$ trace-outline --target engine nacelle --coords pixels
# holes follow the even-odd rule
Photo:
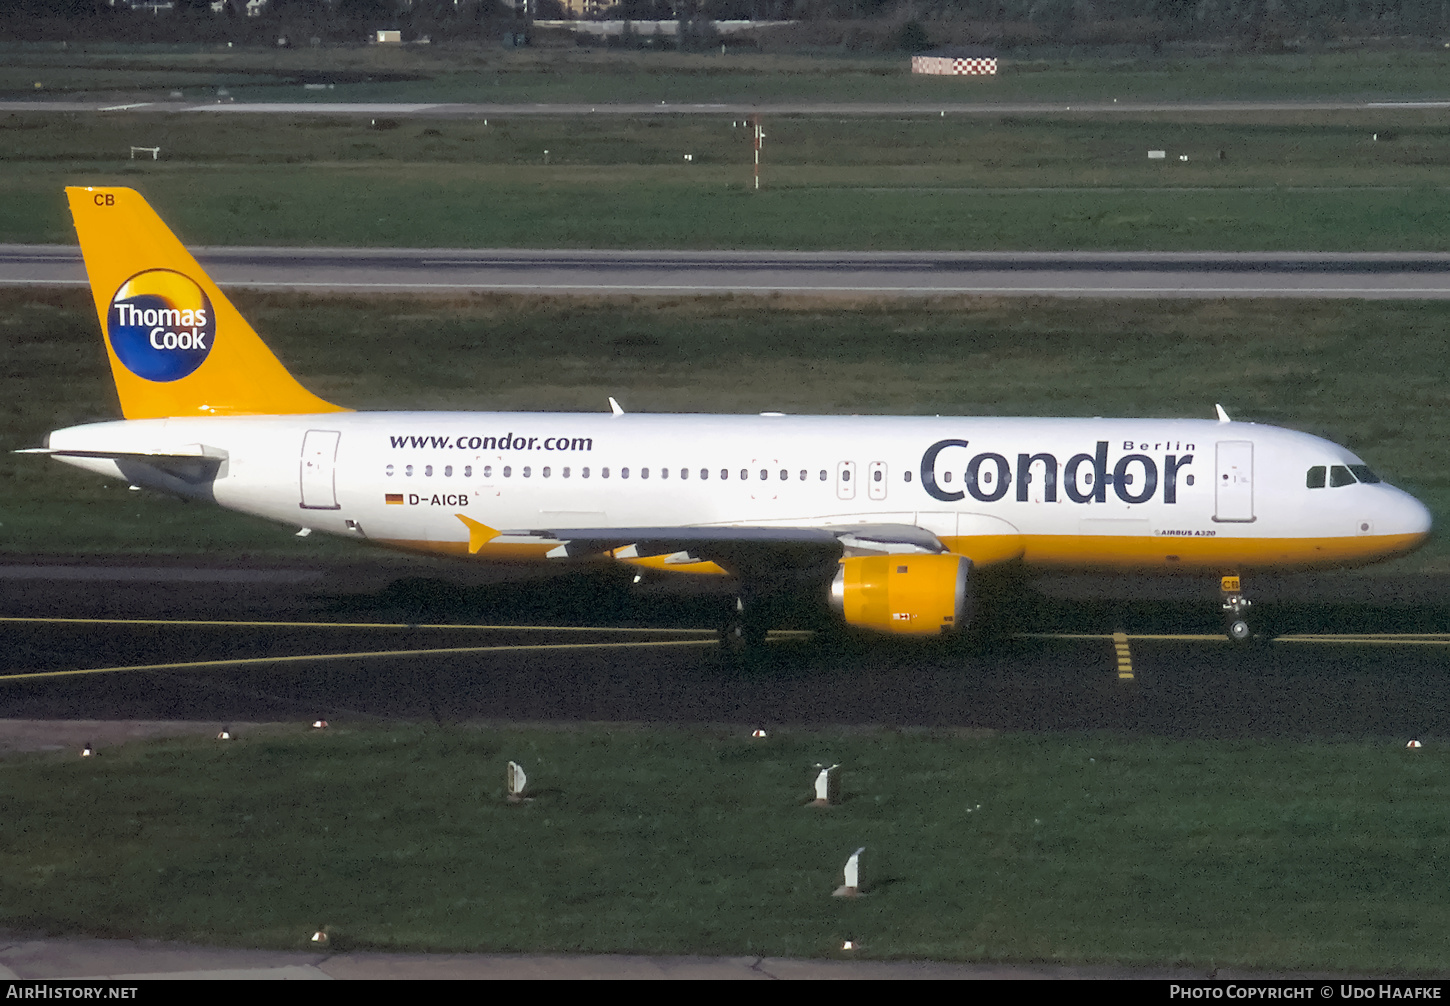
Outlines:
[[[831,586],[831,605],[849,625],[902,635],[938,635],[963,629],[971,619],[968,582],[971,560],[957,554],[907,554],[842,558]]]

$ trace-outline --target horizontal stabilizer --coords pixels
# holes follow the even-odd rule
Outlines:
[[[60,457],[79,457],[109,459],[135,459],[142,460],[177,459],[195,460],[199,459],[221,461],[227,458],[227,452],[202,445],[194,445],[184,448],[160,450],[132,450],[65,448],[32,448],[16,450],[16,454],[35,454]]]

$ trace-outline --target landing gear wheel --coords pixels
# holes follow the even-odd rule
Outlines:
[[[1235,619],[1228,622],[1227,633],[1230,639],[1238,644],[1250,641],[1252,634],[1250,624],[1245,619]]]

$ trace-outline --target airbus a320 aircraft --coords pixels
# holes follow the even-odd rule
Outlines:
[[[138,193],[125,188],[68,188],[69,200],[125,420],[57,429],[37,452],[106,476],[322,532],[471,561],[615,561],[666,572],[734,577],[741,597],[726,640],[748,644],[765,637],[754,600],[784,590],[813,592],[848,625],[914,637],[959,632],[970,621],[975,570],[1010,562],[1034,569],[1195,571],[1230,578],[1255,570],[1359,565],[1412,551],[1427,538],[1431,515],[1414,497],[1383,483],[1349,450],[1301,432],[1228,420],[1103,419],[653,415],[564,413],[354,412],[319,399],[293,378]],[[1230,585],[1223,603],[1230,637],[1250,638],[1246,598]]]

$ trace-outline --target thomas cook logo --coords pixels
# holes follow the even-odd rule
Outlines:
[[[202,289],[188,277],[170,270],[158,269],[143,272],[126,281],[111,299],[106,327],[113,351],[129,371],[144,379],[160,382],[174,381],[192,374],[204,361],[212,348],[216,327],[212,305]]]

